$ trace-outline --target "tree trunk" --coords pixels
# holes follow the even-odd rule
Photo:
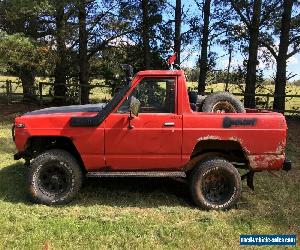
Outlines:
[[[253,6],[253,14],[251,22],[249,29],[249,53],[247,65],[246,88],[245,87],[244,103],[245,107],[250,108],[255,108],[255,95],[256,75],[256,71],[258,50],[259,28],[260,21],[261,11],[262,0],[255,0]]]
[[[36,101],[36,95],[34,83],[35,81],[35,73],[33,68],[21,67],[19,70],[19,76],[21,80],[22,84],[23,92],[23,101],[30,101],[28,102]],[[32,38],[36,41],[38,38],[38,19],[36,18],[30,18],[27,24],[27,31],[25,27],[26,27],[25,20],[24,21],[20,27],[22,31],[18,31],[18,32],[22,32],[27,36],[31,37]]]
[[[230,72],[232,57],[232,50],[233,50],[230,44],[229,46],[229,57],[227,70],[227,74],[225,87],[225,91],[228,91],[229,83]]]
[[[287,82],[286,76],[287,56],[289,44],[289,38],[291,19],[291,15],[293,3],[293,0],[284,0],[283,5],[283,11],[281,23],[281,29],[279,49],[277,60],[277,67],[275,83],[275,93],[274,100],[273,109],[280,112],[284,112],[285,108],[285,96],[286,80]]]
[[[181,45],[181,22],[182,18],[181,11],[181,0],[176,0],[175,17],[175,29],[174,46],[174,50],[177,55],[176,59],[175,64],[180,65],[180,61]]]
[[[204,13],[204,21],[202,33],[201,50],[200,61],[199,59],[200,67],[200,73],[198,83],[198,91],[199,93],[203,93],[205,92],[206,80],[208,68],[208,49],[209,29],[209,22],[210,16],[211,0],[205,0],[203,9]]]
[[[150,67],[150,41],[149,30],[150,32],[149,23],[149,19],[148,4],[148,0],[141,0],[142,16],[142,36],[143,50],[144,68],[145,69],[149,69]]]
[[[35,76],[34,71],[26,68],[21,68],[20,71],[19,76],[21,80],[22,84],[23,92],[23,101],[29,101],[36,100],[36,95],[34,87]]]
[[[87,52],[88,36],[86,26],[86,0],[80,0],[79,11],[79,68],[80,66],[79,79],[80,85],[84,85],[85,86],[81,86],[81,104],[85,104],[89,103],[89,95],[90,89],[88,85],[89,85],[89,69]]]
[[[67,63],[67,59],[66,61],[67,55],[66,56],[67,51],[65,41],[65,14],[64,7],[63,3],[58,0],[56,0],[56,14],[55,18],[56,24],[56,32],[57,54],[57,60],[55,68],[55,72],[54,95],[58,97],[60,97],[55,99],[55,101],[61,104],[65,102],[66,89],[66,85]]]

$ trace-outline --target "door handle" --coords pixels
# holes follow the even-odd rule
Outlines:
[[[164,126],[168,127],[173,126],[175,126],[175,123],[173,122],[166,122],[165,121]]]

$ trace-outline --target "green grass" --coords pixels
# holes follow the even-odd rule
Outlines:
[[[237,209],[224,212],[208,212],[197,209],[192,203],[189,195],[187,186],[183,183],[168,179],[90,179],[86,181],[78,197],[68,206],[51,207],[33,204],[29,201],[25,191],[27,170],[22,165],[22,161],[13,162],[12,157],[15,149],[11,139],[10,130],[13,115],[9,115],[0,113],[0,249],[42,249],[46,244],[51,249],[172,249],[237,249],[239,245],[239,234],[245,234],[300,233],[300,143],[298,130],[300,123],[292,121],[290,125],[288,148],[288,155],[293,160],[294,168],[290,173],[280,172],[280,179],[267,173],[260,173],[255,176],[255,193],[244,184],[242,198]],[[1,110],[14,109],[8,106],[0,106]]]

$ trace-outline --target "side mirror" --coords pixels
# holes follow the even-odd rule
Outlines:
[[[130,102],[130,112],[136,116],[138,116],[141,104],[139,100],[136,98],[132,96]]]

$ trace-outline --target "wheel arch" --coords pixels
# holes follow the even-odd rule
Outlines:
[[[249,168],[249,162],[248,157],[241,144],[238,140],[230,140],[208,139],[204,139],[206,140],[201,140],[196,143],[192,152],[190,156],[190,161],[182,168],[186,171],[190,170],[199,162],[206,160],[210,158],[219,157],[223,158],[233,163],[236,167],[245,168]]]
[[[86,172],[85,168],[84,163],[79,152],[76,147],[71,138],[63,136],[33,136],[29,138],[28,139],[26,143],[26,154],[29,159],[31,159],[44,152],[48,150],[55,149],[60,149],[69,152],[78,162],[81,168],[84,172]]]

